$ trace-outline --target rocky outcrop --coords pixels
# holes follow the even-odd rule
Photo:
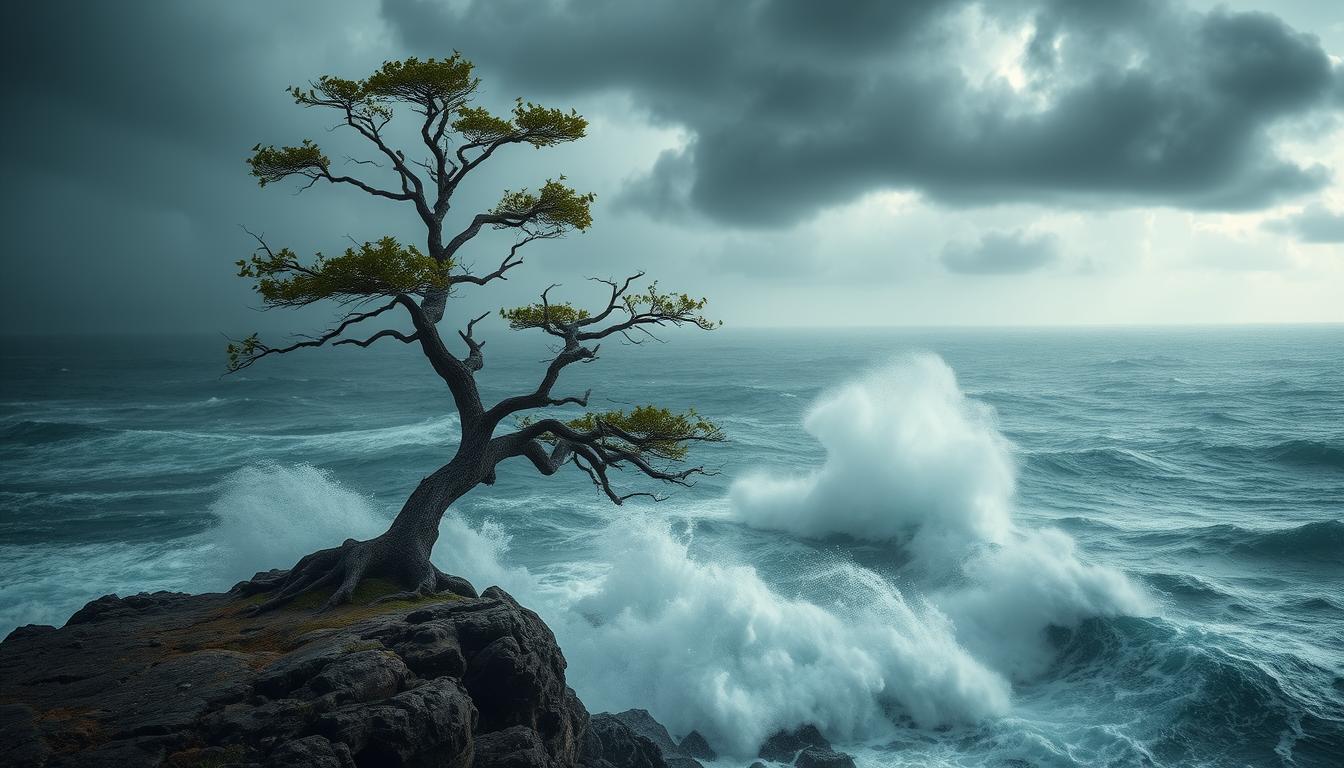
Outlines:
[[[762,745],[759,751],[759,757],[771,762],[792,763],[797,755],[804,749],[810,747],[830,748],[830,744],[815,726],[809,724],[797,728],[792,731],[778,731],[767,739]]]
[[[314,611],[320,600],[253,617],[247,610],[253,602],[234,594],[193,596],[169,593],[99,598],[77,612],[63,628],[25,626],[0,644],[0,764],[38,768],[65,766],[276,766],[433,766],[437,768],[666,768],[659,751],[648,742],[629,744],[601,726],[590,728],[588,712],[565,681],[565,660],[550,631],[537,615],[496,587],[474,598],[450,594],[420,600],[373,603],[366,599],[332,612]]]
[[[794,764],[799,768],[855,768],[854,760],[850,755],[827,748],[815,746],[809,746],[801,751],[796,758]]]
[[[830,743],[814,725],[805,725],[790,731],[778,731],[766,740],[760,749],[759,756],[765,760],[777,763],[791,763],[799,768],[854,768],[853,756],[831,749]],[[761,763],[753,763],[751,768],[755,768]]]
[[[137,768],[143,766],[257,768],[697,768],[718,758],[708,740],[693,730],[678,741],[644,709],[590,715],[565,680],[565,658],[543,620],[495,586],[480,594],[460,579],[453,592],[412,601],[376,598],[395,591],[390,585],[368,584],[350,605],[331,611],[316,610],[326,597],[317,594],[279,610],[254,616],[250,609],[261,600],[234,593],[198,595],[160,592],[119,598],[111,594],[88,603],[61,628],[32,625],[14,630],[0,645],[0,765],[21,768]],[[806,768],[854,768],[851,756],[836,751],[814,726],[774,733],[760,748],[761,759]]]
[[[616,715],[601,713],[592,717],[587,731],[583,754],[585,764],[590,768],[667,768],[660,749],[653,741],[634,731]]]
[[[717,754],[708,743],[704,736],[697,731],[693,730],[679,742],[678,747],[682,753],[692,758],[712,761],[717,760]]]
[[[702,735],[693,731],[679,743],[675,742],[664,726],[657,722],[646,709],[630,709],[612,716],[631,730],[635,734],[646,739],[656,747],[669,768],[704,768],[697,758],[712,760],[716,759],[716,755]]]

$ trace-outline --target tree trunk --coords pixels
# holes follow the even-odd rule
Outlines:
[[[475,487],[479,482],[479,472],[468,471],[474,467],[462,467],[459,458],[423,479],[407,500],[387,531],[379,537],[395,552],[408,561],[428,563],[430,554],[437,540],[441,519],[451,504]]]
[[[325,608],[349,602],[360,582],[369,578],[384,578],[399,584],[405,591],[397,596],[425,595],[446,590],[475,593],[462,580],[439,571],[431,562],[430,556],[438,537],[440,521],[450,505],[480,483],[485,476],[483,451],[464,447],[452,461],[421,481],[387,530],[379,536],[365,541],[348,539],[340,546],[307,555],[288,571],[274,577],[256,579],[242,586],[243,593],[272,592],[273,596],[257,608],[260,612],[280,607],[302,594],[318,589],[333,588]]]

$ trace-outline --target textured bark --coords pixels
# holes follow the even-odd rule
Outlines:
[[[342,545],[307,555],[288,571],[256,578],[241,587],[247,593],[271,592],[272,597],[257,607],[262,612],[279,607],[308,592],[330,589],[331,593],[326,603],[328,608],[347,603],[362,580],[372,578],[386,579],[400,585],[404,592],[382,598],[435,594],[444,591],[458,591],[458,581],[442,572],[431,563],[430,556],[438,538],[440,522],[450,505],[486,478],[486,455],[482,448],[466,446],[454,460],[423,480],[407,500],[389,528],[380,536],[364,541],[348,539]]]

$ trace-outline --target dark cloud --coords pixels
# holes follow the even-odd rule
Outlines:
[[[377,12],[346,1],[279,4],[84,3],[54,2],[12,4],[5,9],[5,45],[0,47],[11,109],[0,125],[0,158],[8,178],[0,223],[6,233],[5,280],[0,281],[0,322],[5,332],[189,332],[310,331],[330,321],[330,308],[297,313],[257,313],[254,294],[232,264],[254,247],[244,225],[300,252],[343,249],[347,235],[362,240],[416,231],[411,211],[346,188],[317,188],[296,197],[293,184],[258,189],[243,161],[255,143],[295,143],[306,137],[317,138],[338,165],[346,154],[367,156],[367,149],[330,128],[332,117],[296,106],[283,88],[327,72],[358,76],[401,51],[354,45],[351,26],[380,24]]]
[[[1014,2],[977,5],[974,11],[1009,33],[1030,22],[1036,30],[1024,57],[1028,83],[1017,93],[1002,80],[972,81],[958,65],[979,53],[954,26],[959,16],[972,13],[963,2],[874,3],[868,11],[807,2],[718,3],[705,0],[652,4],[605,0],[544,4],[507,0],[451,4],[424,0],[384,0],[384,14],[424,54],[442,50],[447,40],[517,87],[563,95],[606,90],[627,91],[659,120],[687,127],[693,138],[688,147],[662,156],[650,176],[632,186],[631,199],[659,214],[684,205],[724,222],[781,225],[879,188],[913,188],[952,205],[1039,201],[1078,206],[1152,204],[1204,209],[1249,209],[1316,189],[1329,180],[1326,168],[1299,166],[1278,155],[1266,131],[1280,121],[1337,106],[1340,79],[1316,38],[1295,31],[1267,13],[1189,12],[1157,0],[1116,3]]]
[[[1267,226],[1272,230],[1292,235],[1302,242],[1315,244],[1332,243],[1344,243],[1344,213],[1333,212],[1319,205],[1313,205],[1297,215],[1269,222]]]
[[[944,248],[940,261],[950,271],[961,274],[996,275],[1025,273],[1040,269],[1056,262],[1059,258],[1060,244],[1057,236],[1049,233],[1033,234],[1020,231],[988,233],[975,243],[950,243]]]

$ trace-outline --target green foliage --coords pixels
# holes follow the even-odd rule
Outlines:
[[[654,405],[642,405],[629,411],[617,410],[602,412],[590,412],[565,423],[575,431],[600,434],[595,444],[602,447],[644,456],[679,461],[687,457],[689,441],[719,442],[725,439],[719,427],[701,416],[693,408],[680,413]],[[531,421],[524,419],[524,426]]]
[[[594,193],[581,194],[563,184],[564,176],[557,180],[547,180],[539,191],[533,192],[527,189],[506,192],[491,213],[512,218],[527,218],[544,228],[572,229],[585,230],[592,225],[590,206],[596,198]]]
[[[656,281],[644,293],[625,295],[622,300],[626,311],[633,316],[646,315],[674,319],[679,322],[691,323],[704,330],[712,330],[721,326],[723,321],[711,321],[701,313],[707,305],[707,298],[694,298],[685,293],[658,293]]]
[[[544,328],[568,325],[580,320],[586,319],[590,316],[588,311],[574,307],[568,303],[544,305],[539,303],[508,309],[500,309],[500,316],[507,321],[511,329],[518,330],[529,328]]]
[[[470,143],[487,144],[505,139],[512,135],[517,128],[509,120],[492,115],[487,109],[479,107],[462,107],[458,113],[458,117],[452,124],[453,129],[464,136]]]
[[[389,61],[360,84],[364,95],[413,102],[424,102],[434,98],[441,103],[450,104],[464,99],[474,91],[480,81],[472,76],[473,64],[455,52],[451,57],[444,59],[431,58],[423,61],[413,57],[402,61]]]
[[[342,300],[402,294],[416,294],[447,287],[451,263],[440,264],[413,245],[403,246],[389,235],[373,243],[366,242],[356,248],[347,248],[342,255],[330,258],[319,253],[311,265],[302,265],[291,249],[259,253],[249,259],[237,261],[239,276],[256,280],[255,288],[267,306],[300,306],[330,298]]]
[[[319,147],[310,140],[305,139],[298,147],[287,146],[281,147],[256,145],[252,148],[254,155],[246,160],[251,169],[251,174],[259,179],[259,185],[263,187],[268,183],[278,181],[295,174],[318,175],[325,173],[330,163],[328,158],[323,155]]]
[[[229,343],[226,349],[228,359],[227,370],[236,371],[245,366],[247,361],[255,354],[264,348],[255,332],[241,341]]]
[[[511,120],[493,115],[487,109],[476,107],[464,107],[459,110],[458,117],[452,124],[453,129],[462,134],[471,143],[486,145],[498,142],[513,141],[528,143],[538,148],[576,140],[586,135],[587,121],[572,109],[568,112],[555,108],[549,108],[519,99],[514,106]]]
[[[469,97],[480,81],[472,76],[473,64],[456,53],[449,58],[420,60],[414,57],[401,61],[387,61],[365,80],[354,80],[327,75],[322,76],[307,89],[292,85],[288,90],[298,104],[309,106],[332,106],[367,114],[376,114],[386,117],[392,116],[387,101],[401,101],[425,107],[432,105],[440,109],[453,109]]]

